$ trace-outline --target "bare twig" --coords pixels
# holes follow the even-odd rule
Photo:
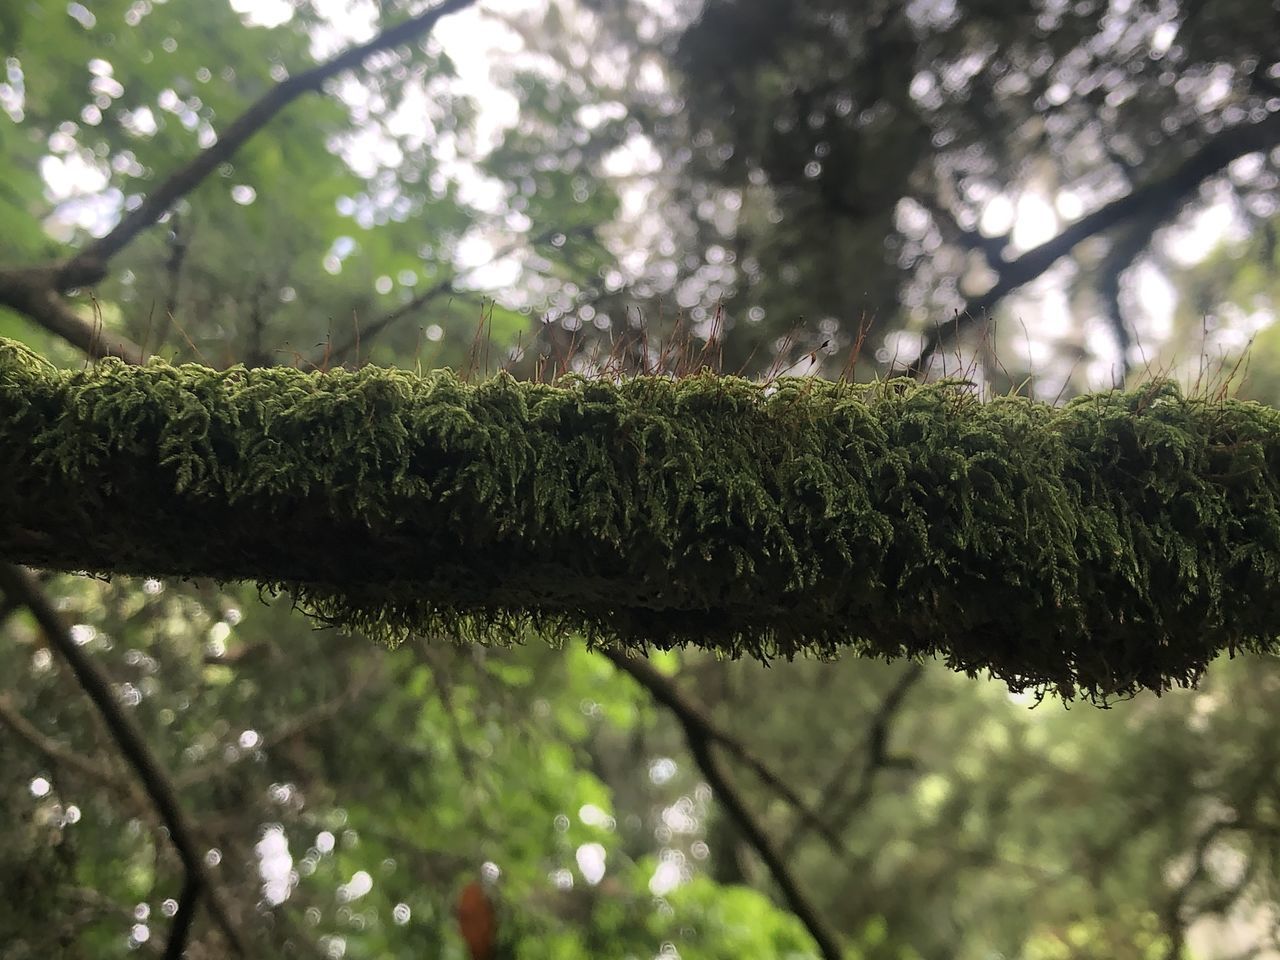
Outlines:
[[[15,706],[7,695],[0,695],[0,722],[32,747],[50,762],[73,771],[101,785],[117,790],[128,789],[111,769],[70,749],[45,734],[27,720]]]
[[[71,887],[60,890],[60,896],[79,907],[62,925],[68,936],[62,940],[63,945],[80,941],[77,933],[96,918],[109,918],[113,923],[131,925],[136,922],[135,907],[121,903],[90,887]],[[148,940],[137,944],[138,949],[147,951],[150,955],[159,956],[160,951],[154,942]]]
[[[122,753],[131,766],[167,829],[186,871],[188,886],[193,877],[206,892],[211,915],[238,956],[246,955],[246,943],[234,924],[217,888],[211,882],[195,834],[182,809],[174,783],[150,749],[134,720],[121,709],[109,680],[102,668],[75,643],[62,617],[55,609],[36,579],[24,569],[7,563],[0,563],[0,588],[12,598],[20,600],[32,613],[52,648],[70,668],[80,685],[99,712]]]
[[[431,643],[423,638],[417,638],[417,648],[426,663],[450,729],[450,734],[453,740],[454,753],[466,781],[474,787],[478,782],[473,753],[466,741],[453,701],[452,694],[436,649]]]
[[[851,817],[870,800],[877,772],[889,767],[914,767],[911,759],[892,755],[888,749],[890,726],[910,690],[923,677],[924,667],[919,663],[911,663],[887,694],[871,719],[867,736],[867,749],[857,787],[842,804],[832,802],[837,822]],[[833,776],[829,789],[833,790],[844,781]]]
[[[1280,113],[1273,113],[1261,122],[1229,128],[1207,142],[1171,174],[1141,187],[1073,223],[1051,239],[998,268],[998,280],[987,293],[972,301],[950,321],[939,325],[927,334],[919,354],[902,372],[919,375],[944,342],[952,342],[965,328],[982,321],[1006,295],[1040,276],[1080,243],[1137,216],[1149,217],[1155,226],[1175,215],[1193,192],[1206,180],[1219,173],[1240,156],[1274,147],[1280,140]]]
[[[768,833],[748,808],[733,783],[731,775],[713,752],[714,729],[698,710],[686,709],[691,706],[667,680],[647,661],[631,658],[618,651],[606,649],[602,651],[619,670],[628,674],[671,710],[682,728],[694,759],[720,802],[746,839],[762,860],[791,910],[808,930],[825,960],[839,960],[842,956],[838,935],[801,888]]]
[[[365,345],[402,318],[428,305],[437,298],[452,294],[457,277],[450,277],[434,284],[412,298],[371,323],[362,330],[357,329],[350,337],[335,347],[325,349],[325,353],[313,362],[316,367],[341,365],[353,355],[357,355],[362,341]]]
[[[346,339],[336,346],[326,345],[324,352],[313,360],[313,366],[324,367],[343,364],[355,353],[357,361],[361,344],[367,344],[395,323],[428,305],[438,298],[456,293],[458,284],[468,275],[499,262],[526,246],[535,247],[549,241],[558,234],[572,236],[576,233],[590,233],[596,227],[589,225],[562,229],[550,228],[528,238],[519,238],[498,249],[487,261],[464,269],[433,284],[363,328],[358,328]]]
[[[174,322],[180,310],[180,300],[179,296],[182,284],[182,273],[190,245],[190,238],[176,212],[171,218],[171,230],[169,240],[170,252],[165,264],[167,288],[159,329],[153,338],[144,335],[142,346],[145,348],[150,342],[153,350],[158,351],[167,341],[170,327]]]
[[[349,705],[359,698],[375,675],[378,667],[376,663],[369,665],[354,677],[345,689],[336,695],[295,716],[261,737],[256,749],[268,750],[336,717]],[[230,760],[219,760],[201,765],[177,774],[173,778],[173,783],[181,790],[220,776],[236,765],[243,756],[242,751]]]
[[[304,94],[321,91],[325,82],[347,70],[359,68],[370,56],[411,41],[431,30],[442,17],[472,5],[476,0],[445,0],[439,5],[384,31],[365,43],[348,49],[321,64],[278,83],[220,132],[218,140],[168,177],[106,235],[75,255],[59,272],[58,287],[63,290],[96,282],[104,276],[108,261],[144,230],[156,223],[175,202],[188,194],[286,107]]]
[[[836,829],[790,787],[782,777],[749,749],[745,743],[717,724],[701,705],[695,702],[680,690],[675,683],[643,660],[631,660],[624,669],[644,686],[657,701],[677,715],[681,722],[695,727],[707,738],[716,743],[755,774],[765,786],[774,792],[796,811],[801,824],[821,835],[833,849],[842,854],[846,852],[845,846]]]
[[[828,819],[837,830],[864,806],[872,797],[876,776],[882,769],[900,763],[888,752],[888,738],[892,721],[911,689],[923,676],[924,668],[922,664],[912,662],[903,672],[888,692],[870,719],[864,749],[851,751],[833,771],[822,792],[823,800],[819,805],[820,809],[838,811]],[[856,787],[842,803],[837,803],[838,795],[848,780],[859,755],[863,758]],[[801,838],[803,824],[798,824],[780,846],[785,856],[791,856]]]

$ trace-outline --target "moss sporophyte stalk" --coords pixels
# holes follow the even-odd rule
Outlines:
[[[981,401],[955,384],[898,380],[864,384],[783,378],[768,388],[733,376],[639,377],[623,382],[567,377],[553,385],[519,382],[505,375],[470,385],[448,371],[247,369],[103,361],[85,370],[60,371],[17,343],[0,339],[0,557],[52,569],[253,581],[292,593],[314,615],[395,642],[418,630],[496,642],[573,634],[639,649],[691,644],[732,656],[940,657],[957,670],[994,673],[1015,689],[1044,688],[1096,698],[1192,682],[1220,651],[1270,650],[1280,617],[1280,413],[1255,403],[1184,395],[1171,382],[1085,396],[1059,408],[1017,396]]]

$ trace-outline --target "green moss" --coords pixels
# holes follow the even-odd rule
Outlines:
[[[782,380],[767,389],[733,377],[639,378],[621,383],[569,378],[553,386],[519,383],[504,375],[473,386],[442,370],[423,377],[380,368],[312,374],[291,370],[102,363],[81,372],[60,372],[11,341],[0,341],[0,557],[49,568],[255,581],[291,591],[314,614],[393,642],[414,631],[438,631],[485,642],[582,632],[593,642],[665,647],[690,643],[732,656],[940,656],[959,671],[990,671],[1018,689],[1044,687],[1096,697],[1192,682],[1218,652],[1269,649],[1280,618],[1280,413],[1256,404],[1182,396],[1170,383],[1083,397],[1060,409],[1015,396],[982,403],[955,385]]]

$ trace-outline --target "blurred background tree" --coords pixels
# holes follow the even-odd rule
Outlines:
[[[1050,400],[1166,372],[1202,386],[1248,369],[1244,390],[1268,402],[1280,397],[1280,347],[1276,343],[1280,9],[1273,0],[916,0],[912,2],[613,0],[452,2],[448,17],[401,34],[427,7],[409,2],[24,0],[0,5],[0,330],[68,366],[108,349],[212,364],[455,366],[472,372],[673,371],[705,362],[748,375],[958,373],[996,392],[1018,386]],[[144,787],[21,596],[0,605],[0,806],[7,815],[0,845],[0,956],[227,955],[227,925],[258,955],[468,958],[453,912],[461,889],[477,881],[496,906],[501,947],[517,957],[1200,958],[1263,956],[1277,948],[1277,663],[1264,657],[1217,664],[1198,690],[1067,711],[931,665],[719,663],[686,653],[629,665],[580,648],[466,649],[426,636],[394,652],[308,626],[282,601],[208,584],[53,579],[42,584],[145,737],[200,844],[211,892],[187,939],[174,935],[186,872]],[[275,97],[280,109],[235,140],[235,118]],[[372,54],[290,88],[362,43]],[[168,184],[174,201],[143,217]]]

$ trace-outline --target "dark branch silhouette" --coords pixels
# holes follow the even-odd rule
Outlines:
[[[796,811],[802,825],[818,833],[838,852],[844,853],[844,846],[837,830],[788,785],[783,778],[750,750],[742,741],[720,726],[708,715],[703,707],[684,694],[673,681],[659,672],[646,661],[628,660],[622,668],[645,687],[655,699],[678,717],[682,723],[693,726],[708,739],[718,744],[728,753],[753,772],[763,784],[783,799]]]
[[[129,793],[132,785],[123,783],[110,768],[65,746],[53,738],[46,735],[27,719],[6,695],[0,695],[0,722],[27,743],[50,763],[74,771],[84,777],[108,788]]]
[[[338,717],[341,712],[360,698],[376,674],[376,665],[371,665],[354,676],[347,687],[331,698],[321,702],[293,717],[260,737],[255,750],[268,751]],[[174,785],[183,789],[228,775],[247,755],[242,751],[175,774],[173,778]]]
[[[82,316],[59,292],[56,285],[58,268],[54,266],[32,267],[0,270],[0,304],[24,315],[81,350],[92,359],[115,357],[137,365],[145,360],[142,348],[125,337],[104,329],[100,322]]]
[[[821,794],[820,810],[835,812],[827,817],[834,829],[847,822],[872,799],[876,775],[885,768],[911,766],[910,761],[890,754],[888,743],[891,724],[913,686],[924,676],[924,665],[913,662],[906,668],[886,694],[868,722],[865,749],[851,751],[832,771],[829,779]],[[798,824],[780,846],[783,854],[790,857],[799,843],[804,824]],[[840,795],[852,774],[859,756],[862,760],[855,787],[842,801]]]
[[[214,920],[237,955],[247,956],[245,940],[233,922],[217,888],[211,883],[200,846],[182,809],[174,783],[147,744],[140,729],[118,702],[110,680],[101,667],[76,644],[66,624],[34,577],[21,567],[0,562],[0,588],[11,598],[19,601],[30,610],[56,654],[68,665],[79,684],[101,715],[113,739],[132,768],[163,822],[178,853],[186,873],[184,900],[194,884],[205,893]]]
[[[163,956],[165,960],[181,960],[184,954],[191,927],[201,894],[201,880],[196,876],[188,873],[178,900],[178,908],[174,916]]]
[[[1133,342],[1133,334],[1126,319],[1120,279],[1149,246],[1156,229],[1165,217],[1157,210],[1136,218],[1132,224],[1115,239],[1100,269],[1097,285],[1099,296],[1107,312],[1107,317],[1116,339],[1121,358],[1120,385],[1126,381],[1131,367],[1129,352]]]
[[[358,362],[361,348],[403,318],[422,309],[437,299],[457,293],[458,284],[469,274],[499,262],[527,245],[534,248],[548,241],[557,234],[572,236],[579,233],[589,233],[595,229],[594,224],[564,229],[550,228],[528,238],[520,238],[500,248],[485,262],[462,270],[441,279],[363,328],[358,328],[346,339],[335,346],[326,345],[313,359],[312,366],[323,369],[343,364],[353,358]]]
[[[358,327],[348,338],[335,347],[325,346],[312,362],[314,367],[321,369],[341,365],[352,359],[358,363],[360,349],[401,319],[421,309],[440,297],[453,293],[457,278],[451,276],[432,285],[376,320],[362,330]]]
[[[1206,143],[1171,174],[1142,186],[1073,223],[1055,237],[1002,265],[993,264],[998,270],[998,280],[986,293],[970,302],[951,320],[938,326],[926,336],[918,357],[896,373],[919,375],[945,342],[954,342],[965,329],[985,319],[1005,296],[1040,276],[1081,242],[1138,217],[1150,220],[1152,229],[1176,215],[1190,196],[1208,179],[1224,170],[1233,161],[1248,154],[1273,148],[1280,143],[1280,113],[1273,113],[1261,122],[1229,128]]]
[[[126,338],[104,330],[100,323],[84,317],[63,298],[66,291],[93,285],[106,277],[109,261],[139,234],[160,220],[174,204],[193,190],[286,107],[306,93],[321,91],[325,82],[347,70],[359,68],[370,55],[396,47],[427,33],[443,17],[472,5],[476,0],[446,0],[438,5],[383,32],[363,44],[350,48],[328,60],[277,84],[225,128],[216,142],[170,175],[108,233],[63,262],[0,270],[0,305],[21,313],[86,353],[90,358],[114,357],[136,364],[145,360],[143,349]]]
[[[306,93],[321,91],[324,83],[347,70],[359,68],[369,56],[408,42],[429,31],[443,17],[472,5],[476,0],[445,0],[438,5],[377,35],[366,43],[350,48],[327,61],[278,83],[221,132],[218,141],[173,173],[107,234],[75,255],[59,272],[58,285],[60,290],[92,284],[104,277],[108,261],[141,232],[157,222],[175,202],[188,194],[286,107]]]
[[[720,803],[764,863],[790,909],[805,926],[826,960],[840,960],[843,954],[837,934],[799,885],[768,833],[749,809],[733,783],[731,775],[712,750],[714,743],[726,744],[727,735],[719,733],[712,722],[647,661],[631,658],[620,652],[606,649],[602,651],[618,669],[632,677],[657,700],[669,708],[681,726],[694,759]]]

